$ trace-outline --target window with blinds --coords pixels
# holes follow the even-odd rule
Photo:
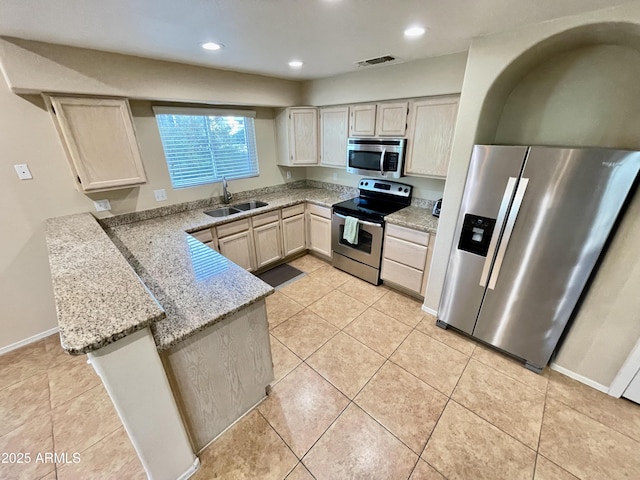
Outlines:
[[[184,188],[221,181],[223,177],[230,179],[251,177],[259,175],[254,123],[255,111],[187,108],[153,107],[156,118],[171,180],[174,189]]]

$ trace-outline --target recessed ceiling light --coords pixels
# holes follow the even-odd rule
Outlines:
[[[288,65],[292,68],[300,68],[303,66],[303,62],[298,60],[293,60],[288,63]]]
[[[423,35],[426,31],[427,30],[423,27],[419,26],[415,26],[408,28],[404,31],[404,35],[407,37],[418,37]]]
[[[224,46],[221,44],[216,43],[212,42],[207,42],[200,45],[203,49],[212,51],[219,50]]]

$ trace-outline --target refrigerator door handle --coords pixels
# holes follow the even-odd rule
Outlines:
[[[504,222],[508,209],[517,181],[517,177],[509,177],[503,196],[496,221],[496,227],[494,230],[489,246],[485,260],[479,284],[481,287],[485,287],[496,248],[501,228]]]
[[[502,241],[498,250],[494,266],[488,286],[489,289],[494,289],[499,275],[504,258],[517,218],[528,185],[529,179],[525,178],[521,178],[518,187],[504,232]]]

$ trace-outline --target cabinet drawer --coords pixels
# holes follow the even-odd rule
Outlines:
[[[409,266],[421,271],[424,271],[425,264],[427,256],[428,248],[424,246],[420,245],[390,236],[386,236],[384,246],[384,258]]]
[[[282,211],[282,219],[287,218],[300,214],[304,213],[304,204],[302,203],[300,204],[289,207],[283,208]]]
[[[386,235],[398,238],[424,246],[428,246],[429,242],[429,233],[416,230],[396,225],[390,224],[386,224]]]
[[[392,282],[407,289],[419,294],[421,290],[423,275],[422,271],[406,266],[385,258],[382,262],[381,278],[386,281]]]
[[[218,238],[222,238],[230,235],[249,230],[249,219],[244,219],[217,226],[216,229]]]
[[[252,223],[254,227],[258,227],[270,223],[279,221],[279,210],[268,212],[262,214],[256,215],[252,217]]]
[[[190,233],[190,234],[198,240],[203,243],[207,243],[212,241],[213,239],[212,233],[210,228],[209,228],[202,230]]]
[[[331,219],[331,208],[329,208],[313,204],[308,204],[308,210],[310,214],[313,214],[324,218]]]

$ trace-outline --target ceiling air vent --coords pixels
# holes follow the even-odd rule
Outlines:
[[[385,55],[383,56],[369,59],[356,62],[355,63],[357,66],[362,67],[377,65],[381,64],[395,61],[396,57],[389,55]]]

